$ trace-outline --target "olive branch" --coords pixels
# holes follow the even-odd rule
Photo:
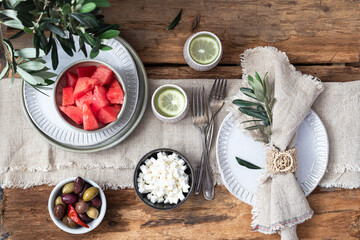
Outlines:
[[[94,58],[98,55],[100,51],[108,51],[112,49],[111,47],[106,45],[105,40],[114,38],[119,35],[118,24],[106,24],[104,21],[104,16],[100,14],[103,7],[109,7],[110,3],[105,0],[0,0],[0,39],[4,49],[5,61],[5,66],[0,74],[0,81],[7,75],[11,75],[11,86],[14,82],[15,74],[19,74],[22,79],[37,90],[43,86],[51,85],[54,81],[49,78],[55,77],[56,74],[49,72],[42,57],[50,53],[51,55],[53,70],[58,67],[59,59],[57,47],[57,42],[61,47],[69,56],[73,56],[76,51],[75,45],[74,36],[79,36],[79,49],[87,58],[87,53],[85,43],[91,45],[90,58]],[[33,34],[33,48],[15,49],[10,40],[23,36],[25,34]],[[16,34],[8,38],[4,38],[1,28],[1,24],[19,30]]]
[[[259,130],[264,137],[262,141],[266,144],[270,142],[272,123],[272,109],[276,100],[273,96],[273,92],[271,86],[269,82],[267,72],[262,79],[256,71],[255,74],[255,78],[249,75],[248,76],[248,83],[251,88],[240,88],[240,91],[247,96],[257,101],[250,101],[239,99],[234,100],[232,104],[239,106],[239,111],[251,117],[251,120],[244,121],[241,123],[254,123],[254,125],[244,128],[250,131]],[[239,164],[248,168],[253,169],[259,169],[261,168],[251,163],[239,158],[236,158]]]

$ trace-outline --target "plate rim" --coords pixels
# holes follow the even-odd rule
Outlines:
[[[137,97],[132,97],[131,102],[129,99],[129,104],[133,107],[123,112],[126,114],[125,118],[121,118],[110,128],[106,128],[91,132],[79,131],[74,130],[74,128],[67,129],[62,125],[57,127],[57,122],[54,122],[45,117],[46,115],[39,105],[39,101],[37,97],[35,97],[38,93],[27,84],[23,84],[22,92],[24,100],[24,104],[28,114],[32,121],[40,131],[41,131],[48,137],[61,144],[69,146],[74,146],[81,149],[96,146],[114,137],[119,132],[127,126],[136,113],[137,106],[140,94],[139,84],[141,85],[139,78],[138,68],[131,53],[130,52],[120,39],[115,38],[109,40],[110,46],[115,45],[120,46],[120,50],[115,50],[115,54],[119,52],[125,52],[133,74],[129,79],[126,66],[124,73],[129,82],[131,88],[135,87],[133,90]],[[74,61],[76,62],[80,62],[84,60],[90,60],[86,58]],[[78,139],[83,139],[83,141],[73,141],[74,137]],[[119,59],[123,59],[123,56],[119,55]],[[100,142],[96,139],[100,137]],[[53,94],[53,90],[51,90],[51,94]],[[49,106],[54,104],[52,102]],[[109,64],[106,61],[105,64]],[[128,88],[127,91],[131,91]],[[40,115],[40,117],[34,117]]]
[[[99,152],[110,148],[118,144],[127,138],[136,128],[140,122],[145,112],[148,100],[148,79],[144,65],[140,58],[136,52],[131,46],[130,44],[120,37],[115,37],[119,42],[124,45],[134,59],[135,65],[138,66],[137,71],[138,75],[138,68],[141,72],[142,78],[142,82],[144,85],[144,91],[143,102],[140,109],[138,113],[136,113],[137,109],[135,108],[135,113],[125,127],[132,123],[131,122],[133,119],[134,121],[132,125],[122,136],[117,136],[118,133],[112,137],[106,140],[107,144],[99,147],[98,144],[90,146],[85,146],[88,148],[75,147],[71,146],[58,142],[50,137],[45,135],[35,124],[29,116],[25,106],[23,90],[25,83],[24,85],[24,81],[20,89],[22,98],[21,99],[23,110],[28,121],[34,130],[44,139],[50,144],[54,146],[70,152],[81,153],[88,153]],[[141,90],[139,86],[139,94],[140,96]],[[138,76],[139,80],[141,78]]]
[[[234,115],[231,111],[225,117],[220,125],[216,140],[216,156],[219,172],[221,176],[222,182],[229,192],[241,201],[250,205],[254,203],[254,194],[251,193],[253,195],[249,200],[248,196],[250,192],[243,188],[243,186],[239,184],[239,188],[235,193],[230,185],[235,181],[236,181],[232,174],[230,178],[235,180],[229,183],[229,177],[227,180],[224,175],[224,171],[221,166],[224,165],[220,163],[219,150],[219,141],[220,135],[225,123]],[[316,183],[311,186],[307,186],[306,192],[303,187],[303,183],[309,181],[308,179],[314,169],[313,167],[310,172],[305,178],[300,185],[306,197],[318,186],[326,171],[329,158],[329,141],[326,129],[321,119],[314,110],[310,109],[303,121],[309,117],[314,117],[318,121],[318,125],[320,125],[322,129],[323,133],[323,137],[325,137],[326,148],[324,149],[325,153],[324,161],[325,159],[324,167],[319,171],[320,173],[316,180]],[[317,158],[313,161],[313,165],[314,167]],[[242,190],[240,194],[239,193],[240,190]]]

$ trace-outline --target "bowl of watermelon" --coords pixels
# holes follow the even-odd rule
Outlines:
[[[103,130],[116,123],[124,111],[127,97],[126,91],[126,87],[122,78],[112,67],[102,61],[94,60],[83,60],[71,64],[62,71],[58,76],[53,91],[54,101],[57,111],[63,120],[71,126],[81,131],[94,131]]]

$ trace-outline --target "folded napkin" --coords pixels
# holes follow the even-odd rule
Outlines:
[[[247,50],[242,54],[243,82],[250,75],[254,76],[255,72],[258,72],[260,76],[264,76],[267,71],[270,85],[274,87],[274,96],[276,100],[273,110],[273,120],[271,140],[268,146],[269,150],[285,151],[294,147],[296,131],[298,127],[305,117],[316,99],[323,90],[321,82],[312,76],[303,74],[295,70],[294,66],[290,64],[286,54],[272,47],[260,47]],[[252,224],[253,230],[268,234],[280,232],[283,239],[296,239],[296,225],[299,224],[312,217],[313,213],[300,186],[297,182],[294,173],[288,173],[272,174],[268,173],[261,178],[256,194],[256,198],[252,213],[253,215],[253,220]],[[242,121],[249,117],[241,113],[234,107],[232,111],[238,116],[238,120]],[[248,100],[243,94],[238,94],[233,98],[242,98]],[[258,139],[262,136],[255,131],[252,136]]]

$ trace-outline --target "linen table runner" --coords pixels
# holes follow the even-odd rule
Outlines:
[[[133,171],[137,162],[146,152],[159,147],[170,147],[183,153],[192,163],[194,167],[198,166],[201,149],[201,143],[197,135],[192,133],[193,129],[190,112],[184,120],[174,124],[165,124],[156,119],[151,110],[149,104],[142,120],[133,133],[123,142],[111,149],[99,153],[85,154],[76,154],[59,149],[49,144],[32,129],[25,116],[21,104],[20,79],[16,79],[14,86],[9,89],[10,79],[5,79],[0,82],[0,134],[1,138],[0,149],[0,184],[4,187],[13,187],[26,188],[37,185],[46,184],[55,185],[66,177],[82,176],[91,178],[103,187],[115,189],[120,188],[132,187],[132,181]],[[324,91],[314,103],[313,108],[322,120],[327,130],[330,148],[329,167],[320,185],[324,187],[337,187],[352,188],[360,186],[360,173],[359,166],[360,146],[359,141],[360,125],[358,120],[360,116],[359,102],[360,96],[360,81],[340,83],[323,83]],[[190,94],[192,85],[197,86],[205,85],[207,92],[211,89],[213,79],[188,79],[184,80],[149,80],[149,96],[159,86],[166,83],[177,84],[182,87]],[[246,86],[246,80],[232,79],[228,81],[228,96],[232,96],[238,92],[240,87]],[[215,149],[213,144],[210,159],[217,183],[221,184],[215,157]],[[224,107],[216,120],[216,131],[227,113]],[[164,136],[164,130],[174,132],[176,136]],[[187,139],[184,144],[183,138]]]
[[[133,187],[132,178],[135,167],[140,158],[148,152],[157,148],[171,148],[180,152],[192,162],[193,167],[197,167],[200,160],[202,148],[200,137],[193,125],[190,110],[186,118],[176,123],[163,123],[154,116],[149,102],[144,116],[140,123],[135,130],[125,141],[110,149],[97,153],[84,154],[68,152],[50,145],[32,129],[25,116],[21,104],[20,79],[17,79],[13,88],[9,89],[9,78],[0,82],[0,129],[2,140],[0,147],[0,182],[3,187],[17,187],[24,188],[44,184],[55,185],[66,177],[83,176],[93,180],[103,187],[115,189]],[[167,83],[176,84],[183,87],[190,98],[192,86],[204,86],[209,94],[214,79],[194,80],[149,80],[149,100],[157,87]],[[210,155],[212,168],[214,171],[216,183],[221,183],[220,177],[218,173],[215,155],[215,144],[214,144]],[[240,80],[233,79],[228,81],[228,94],[234,95],[240,87]],[[220,125],[227,113],[225,108],[220,112],[216,122],[216,126]]]

